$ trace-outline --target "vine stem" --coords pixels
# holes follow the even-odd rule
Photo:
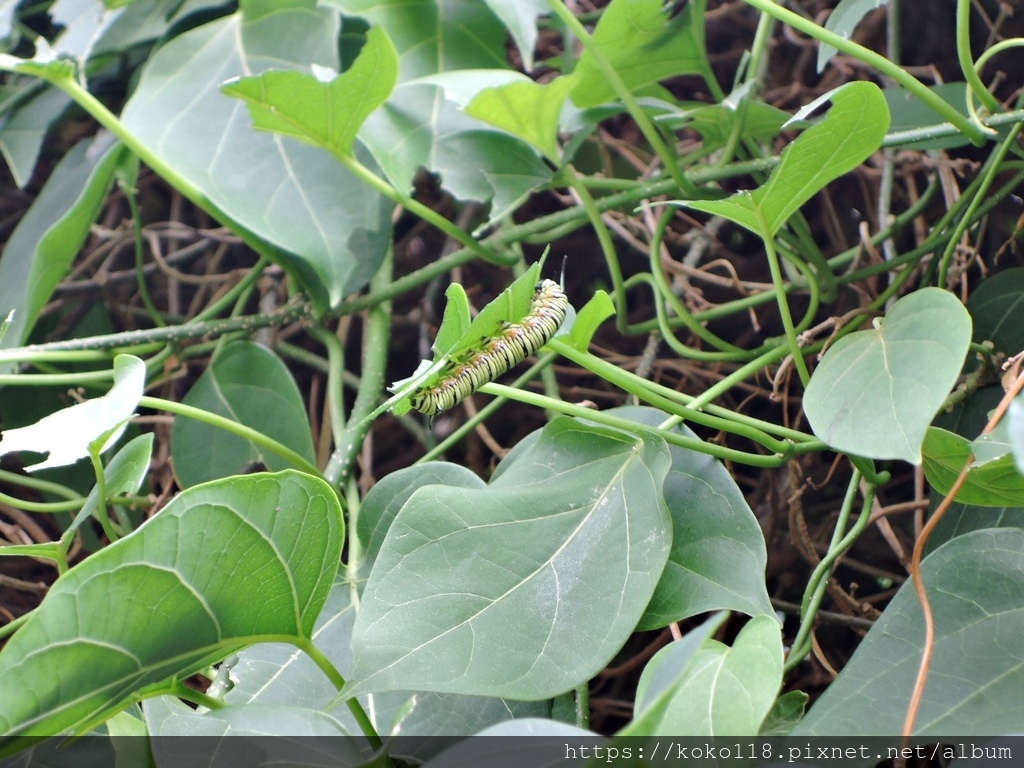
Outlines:
[[[954,126],[976,146],[983,146],[989,137],[989,130],[982,124],[974,123],[933,92],[923,83],[905,70],[874,51],[834,33],[803,17],[783,7],[773,0],[744,0],[750,5],[820,42],[830,45],[843,53],[867,63],[905,88]],[[961,5],[968,4],[970,0],[959,0]]]

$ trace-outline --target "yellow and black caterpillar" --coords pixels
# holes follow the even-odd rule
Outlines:
[[[519,323],[504,323],[496,336],[482,339],[480,345],[465,352],[459,360],[450,362],[443,378],[431,386],[419,389],[410,398],[411,407],[423,414],[433,416],[456,405],[484,384],[492,381],[534,353],[553,337],[564,320],[568,304],[567,297],[558,283],[546,279],[538,283],[527,314]]]

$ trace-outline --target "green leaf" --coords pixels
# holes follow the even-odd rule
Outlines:
[[[403,195],[411,190],[414,177],[422,168],[439,176],[445,189],[461,201],[491,202],[490,222],[510,214],[525,196],[551,179],[552,171],[525,144],[464,114],[446,100],[440,88],[413,81],[442,73],[455,73],[464,70],[509,70],[505,49],[506,29],[485,4],[476,0],[459,0],[443,3],[427,0],[396,4],[379,3],[374,0],[328,0],[347,15],[361,16],[384,28],[400,55],[400,85],[387,103],[369,118],[359,136],[393,186]]]
[[[576,350],[587,351],[594,334],[603,322],[615,314],[615,307],[608,293],[603,290],[597,290],[584,307],[580,310],[569,334],[569,342]]]
[[[40,150],[52,124],[57,121],[71,103],[71,98],[61,90],[34,80],[25,85],[13,96],[7,97],[0,107],[4,114],[0,123],[0,149],[19,188],[23,188],[30,182]]]
[[[557,141],[560,115],[567,96],[576,81],[573,77],[559,77],[546,84],[541,84],[522,76],[515,81],[504,85],[481,90],[466,108],[467,114],[507,131],[531,144],[555,164],[559,164],[560,154]]]
[[[759,731],[759,736],[787,736],[803,718],[810,697],[802,691],[790,691],[777,699],[763,722]]]
[[[489,8],[503,23],[516,44],[523,62],[523,67],[527,72],[533,69],[534,54],[537,38],[536,18],[551,13],[550,8],[545,0],[484,0]]]
[[[812,377],[804,397],[804,408],[814,433],[836,450],[877,459],[902,459],[917,465],[921,462],[921,447],[927,428],[957,379],[969,346],[971,333],[970,315],[954,296],[937,288],[923,288],[897,301],[878,328],[849,334],[830,347]]]
[[[442,321],[432,348],[435,353],[435,360],[444,354],[443,350],[452,349],[467,333],[472,321],[469,301],[464,287],[458,283],[451,283],[446,290],[446,303]]]
[[[403,193],[411,189],[414,177],[423,168],[439,175],[445,188],[460,200],[491,201],[490,222],[501,218],[511,212],[526,195],[549,181],[554,173],[541,160],[535,151],[521,140],[494,129],[467,115],[446,99],[441,88],[418,81],[399,86],[388,103],[369,118],[360,134],[361,139],[394,187]]]
[[[366,41],[353,65],[343,75],[315,68],[315,76],[298,71],[272,71],[253,77],[236,78],[220,88],[224,94],[245,100],[255,125],[259,129],[288,136],[325,149],[338,156],[352,156],[356,135],[366,118],[386,101],[398,79],[398,55],[382,28],[375,27],[369,31]]]
[[[673,525],[673,540],[668,562],[637,629],[644,630],[657,629],[698,614],[724,609],[740,611],[749,615],[775,615],[765,587],[766,551],[762,530],[735,481],[720,461],[704,453],[668,444],[672,463],[663,488]],[[665,421],[667,414],[649,407],[625,407],[613,409],[608,413],[654,427]],[[674,431],[696,440],[696,435],[683,425]]]
[[[873,10],[886,4],[887,0],[840,0],[826,20],[825,29],[835,33],[846,39],[852,39],[854,31],[864,16]],[[831,59],[838,51],[835,47],[825,43],[820,43],[817,60],[817,72],[820,74]]]
[[[83,726],[118,711],[135,691],[173,676],[183,678],[263,637],[308,638],[336,573],[344,532],[338,499],[324,481],[293,471],[233,478],[184,491],[136,531],[87,559],[57,580],[41,604],[0,653],[0,672],[6,684],[0,689],[0,731],[10,736],[51,734]],[[242,599],[239,584],[258,593],[259,600]],[[56,669],[60,670],[60,685],[53,685]]]
[[[593,40],[600,53],[616,71],[629,90],[633,91],[675,75],[704,73],[708,67],[704,43],[704,14],[707,0],[690,0],[683,11],[672,20],[665,12],[663,0],[613,0],[605,9],[593,33]],[[586,49],[581,56],[575,71],[580,76],[572,92],[572,100],[579,107],[595,106],[615,98],[615,90],[608,82],[596,59],[596,55]]]
[[[858,166],[879,148],[888,128],[889,118],[885,100],[880,89],[871,82],[859,81],[846,84],[823,95],[797,113],[792,120],[798,120],[828,100],[832,105],[821,121],[806,130],[783,151],[779,164],[772,172],[767,182],[752,192],[740,192],[723,200],[711,201],[686,201],[682,203],[690,208],[722,216],[760,235],[773,236],[802,205],[830,182]]]
[[[105,451],[114,445],[123,433],[143,393],[146,373],[145,364],[138,358],[128,355],[118,355],[113,362],[114,384],[106,395],[73,405],[53,413],[26,427],[5,430],[0,441],[0,455],[15,451],[27,451],[50,454],[45,461],[26,467],[27,472],[69,465],[89,456],[90,444],[110,432],[101,450]]]
[[[244,725],[270,735],[294,735],[301,732],[295,722],[296,715],[316,721],[338,692],[308,655],[297,653],[292,645],[280,643],[262,643],[243,650],[231,672],[232,688],[224,695],[233,730]],[[550,710],[548,702],[520,702],[498,699],[426,692],[394,691],[374,695],[368,713],[378,733],[385,737],[393,732],[392,724],[396,717],[405,714],[400,724],[401,736],[466,736],[509,718],[546,716]],[[352,589],[346,578],[339,577],[332,587],[311,638],[343,676],[348,677],[351,666],[351,630],[356,615],[350,601]],[[210,734],[210,729],[221,729],[225,720],[215,712],[199,713],[167,697],[145,702],[146,720],[151,734],[158,736]],[[444,739],[402,739],[391,744],[390,756],[421,762],[434,756],[448,741]],[[349,733],[360,733],[359,725],[346,707],[330,709],[331,723]],[[269,723],[264,713],[279,710],[286,719]],[[247,718],[250,711],[255,709],[254,720]]]
[[[969,736],[1019,733],[1024,714],[1024,699],[1019,695],[1024,682],[1024,649],[1017,640],[1024,632],[1024,581],[1019,577],[1024,567],[1024,530],[1005,528],[972,532],[955,538],[924,559],[922,570],[934,615],[935,636],[930,671],[913,734],[943,737],[950,734]],[[924,632],[920,604],[910,581],[903,585],[841,672],[790,736],[840,736],[889,735],[897,733],[905,717],[920,662]]]
[[[273,352],[254,342],[238,341],[229,344],[220,351],[183,400],[185,404],[220,415],[261,432],[295,451],[312,464],[315,460],[312,438],[302,397],[288,369]],[[182,488],[238,473],[249,462],[258,461],[271,470],[286,469],[290,463],[243,438],[201,421],[180,416],[175,419],[171,434],[172,457],[176,477]]]
[[[391,237],[391,203],[369,188],[318,148],[254,130],[244,104],[219,92],[222,82],[233,77],[260,74],[272,68],[308,71],[313,64],[338,69],[338,19],[333,10],[280,1],[274,10],[249,21],[239,13],[201,25],[172,39],[150,58],[121,117],[127,129],[206,196],[226,217],[278,249],[275,257],[294,275],[319,308],[336,305],[366,285],[379,266]]]
[[[519,461],[483,490],[428,486],[415,491],[392,522],[367,582],[353,632],[354,668],[343,695],[409,688],[534,700],[555,696],[594,676],[617,652],[636,625],[665,564],[670,544],[670,522],[660,490],[668,467],[668,454],[661,440],[637,438],[559,418],[547,426],[525,461]]]
[[[1024,506],[1024,478],[1015,466],[1013,456],[1008,454],[980,465],[973,465],[969,471],[965,482],[955,497],[961,503],[981,506],[1010,507]],[[962,469],[971,457],[971,442],[963,437],[939,428],[928,428],[922,449],[924,456],[923,467],[927,480],[934,489],[944,495],[948,494]]]
[[[424,464],[414,465],[389,474],[377,483],[364,498],[360,509],[357,527],[357,534],[363,559],[360,570],[364,578],[368,575],[370,567],[376,559],[394,518],[416,490],[431,485],[437,485],[453,488],[481,489],[486,487],[484,482],[473,472],[460,465],[443,462],[429,462]]]
[[[705,638],[696,651],[686,637],[664,648],[653,657],[642,674],[637,696],[638,706],[644,705],[648,710],[641,709],[640,724],[631,727],[628,735],[681,736],[748,736],[756,733],[775,702],[782,679],[783,653],[780,625],[773,616],[759,616],[750,620],[737,636],[731,648],[715,640]],[[695,631],[699,637],[708,630],[705,625]]]
[[[749,84],[734,92],[721,104],[707,104],[700,102],[684,102],[679,104],[676,110],[666,113],[657,119],[658,124],[677,130],[689,127],[698,132],[707,147],[722,147],[732,134],[738,120],[742,118],[742,136],[755,141],[768,141],[778,136],[784,124],[791,119],[791,115],[775,107],[749,98]]]
[[[890,134],[936,126],[941,120],[934,109],[921,100],[918,96],[901,87],[886,88],[884,92],[891,116]],[[965,116],[969,116],[966,99],[968,87],[963,81],[929,86],[929,90],[952,106]],[[959,133],[946,137],[906,142],[890,145],[894,148],[907,148],[921,151],[937,149],[946,149],[970,145],[970,139]]]
[[[377,0],[324,0],[323,4],[336,7],[347,16],[359,16],[384,29],[398,51],[401,61],[400,79],[403,83],[422,76],[450,70],[508,68],[505,47],[507,30],[485,3],[469,0],[438,2],[434,0],[414,0],[404,3],[381,3]]]
[[[966,304],[974,323],[973,340],[979,343],[991,340],[995,352],[1012,356],[1024,350],[1024,323],[1018,321],[1024,312],[1024,267],[1005,270],[981,282],[971,293]]]
[[[114,142],[110,134],[101,134],[94,139],[81,141],[60,161],[29,210],[21,219],[5,246],[0,263],[0,314],[15,310],[15,332],[5,335],[1,346],[8,348],[18,346],[26,341],[42,308],[51,297],[55,288],[66,275],[71,263],[84,243],[104,201],[117,166],[126,155],[125,149]]]

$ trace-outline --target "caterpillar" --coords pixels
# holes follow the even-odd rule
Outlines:
[[[568,303],[566,295],[558,283],[546,279],[538,283],[527,314],[519,323],[504,323],[496,336],[482,339],[480,346],[469,350],[464,357],[450,363],[444,377],[431,386],[416,391],[410,398],[410,407],[430,417],[452,408],[486,383],[491,382],[535,352],[552,338],[564,320]]]

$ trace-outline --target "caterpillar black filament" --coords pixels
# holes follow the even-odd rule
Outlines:
[[[558,284],[551,280],[544,279],[538,284],[527,315],[518,323],[505,323],[496,336],[482,339],[480,345],[467,351],[459,360],[450,362],[443,378],[431,386],[419,390],[412,395],[410,401],[412,408],[424,414],[433,416],[454,406],[485,384],[494,380],[535,352],[553,337],[564,320],[568,303],[566,295]]]

